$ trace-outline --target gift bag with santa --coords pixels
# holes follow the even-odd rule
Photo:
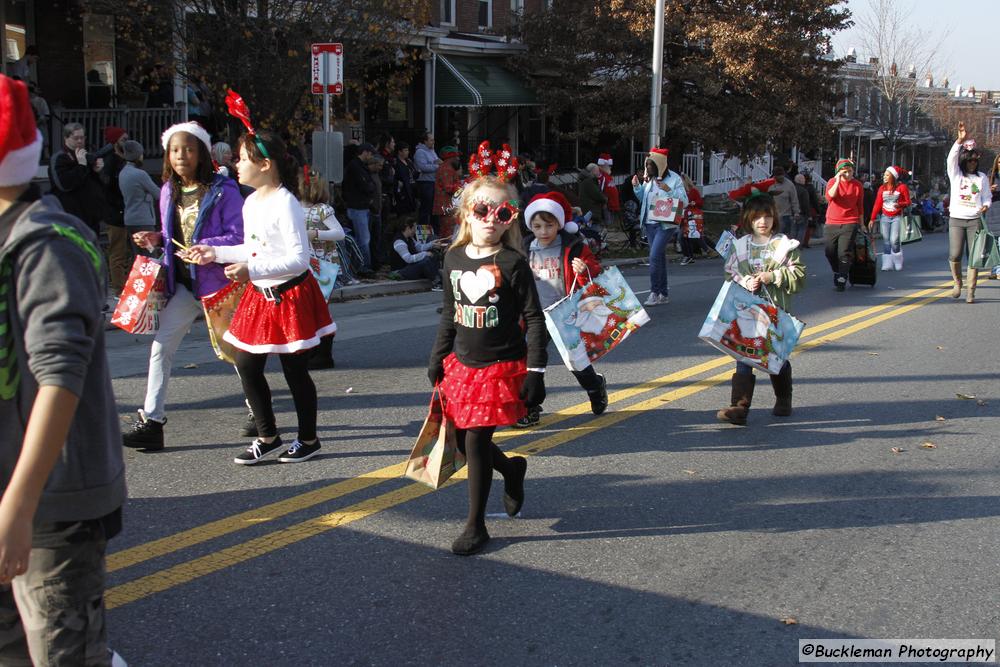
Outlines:
[[[750,292],[734,282],[727,281],[720,291],[699,333],[699,338],[739,361],[773,375],[778,373],[790,356],[804,328],[804,323],[775,305],[763,290],[760,296]]]
[[[548,331],[564,362],[570,370],[582,370],[617,346],[634,331],[649,321],[648,315],[620,272],[616,267],[608,267],[584,287],[552,305],[544,311]]]

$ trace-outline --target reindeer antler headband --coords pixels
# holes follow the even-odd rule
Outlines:
[[[269,154],[263,143],[257,135],[250,119],[250,112],[243,98],[235,91],[230,88],[225,99],[229,114],[239,119],[246,128],[248,133],[255,143],[258,148],[266,159],[271,159]]]

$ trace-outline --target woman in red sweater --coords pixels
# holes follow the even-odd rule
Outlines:
[[[911,203],[910,193],[906,185],[899,182],[899,177],[907,172],[902,167],[890,166],[884,171],[883,184],[877,191],[869,225],[871,229],[878,220],[883,241],[883,249],[881,271],[902,270],[903,258],[900,241],[900,231],[902,215]]]
[[[861,185],[854,177],[854,162],[847,158],[842,158],[835,164],[836,175],[829,181],[826,192],[828,206],[826,216],[826,256],[834,272],[834,284],[837,291],[845,291],[851,262],[851,249],[853,240],[859,225],[863,220],[863,193]]]

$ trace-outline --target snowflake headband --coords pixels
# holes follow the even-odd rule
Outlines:
[[[230,89],[227,94],[225,101],[230,115],[240,120],[246,128],[250,136],[265,159],[271,159],[269,154],[263,143],[257,135],[255,130],[250,120],[250,112],[243,98],[235,91]]]
[[[482,142],[475,153],[471,156],[469,162],[470,180],[485,177],[495,168],[497,178],[503,182],[509,181],[517,174],[520,165],[511,148],[508,144],[504,144],[499,151],[491,152],[489,140]]]

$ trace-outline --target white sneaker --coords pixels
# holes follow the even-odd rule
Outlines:
[[[652,306],[659,305],[660,301],[659,300],[659,295],[653,292],[651,292],[646,300],[643,305],[646,306]]]
[[[666,295],[658,295],[658,305],[662,305],[669,304],[669,297]]]

